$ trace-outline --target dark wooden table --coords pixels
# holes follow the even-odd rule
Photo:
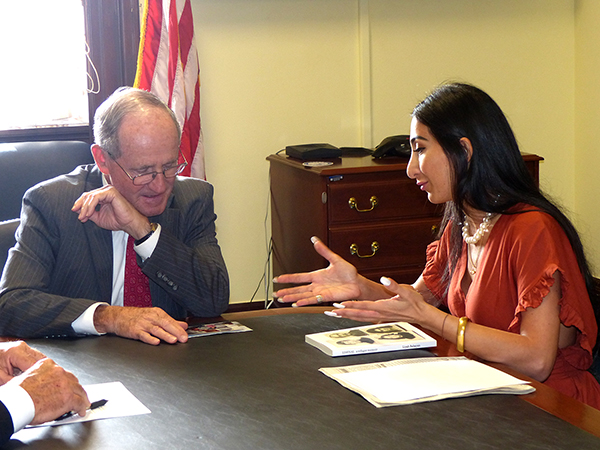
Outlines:
[[[22,430],[5,448],[60,449],[360,449],[529,449],[600,448],[600,412],[535,382],[536,393],[523,396],[489,395],[378,409],[359,396],[318,372],[318,368],[431,355],[428,350],[394,352],[333,358],[304,343],[304,334],[353,326],[356,322],[331,318],[321,314],[300,314],[325,310],[317,307],[299,309],[283,308],[267,311],[226,314],[224,318],[237,320],[251,328],[253,332],[193,338],[187,344],[151,346],[135,341],[109,336],[64,340],[32,340],[28,342],[77,375],[83,384],[120,381],[151,410],[151,414],[39,429]],[[433,352],[439,355],[454,355],[456,350],[441,339]]]

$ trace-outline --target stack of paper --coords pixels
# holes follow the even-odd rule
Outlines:
[[[331,368],[320,368],[321,372],[335,380],[345,387],[356,392],[377,407],[401,405],[438,400],[447,398],[489,394],[527,394],[536,390],[528,383],[489,366],[463,357],[433,357],[427,358],[401,359],[392,361]]]

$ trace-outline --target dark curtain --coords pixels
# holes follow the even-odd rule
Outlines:
[[[116,89],[121,86],[132,86],[135,76],[140,33],[139,18],[139,5],[138,0],[84,0],[84,5],[86,28],[86,34],[90,48],[90,56],[98,72],[100,92],[96,94],[88,94],[90,116],[89,139],[93,141],[92,129],[94,112],[99,105]],[[90,74],[93,70],[89,66]]]

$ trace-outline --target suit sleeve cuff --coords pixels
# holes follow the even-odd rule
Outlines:
[[[14,432],[16,432],[28,425],[34,419],[35,413],[35,407],[33,401],[27,392],[21,386],[15,385],[0,386],[0,400],[7,409],[11,416]]]
[[[99,333],[96,329],[94,325],[94,314],[97,307],[103,304],[108,304],[104,302],[95,303],[86,309],[76,320],[72,322],[72,327],[76,334],[95,335],[101,335],[106,333]]]

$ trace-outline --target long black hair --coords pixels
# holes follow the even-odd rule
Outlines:
[[[600,323],[600,307],[594,282],[579,235],[571,222],[559,208],[542,193],[526,167],[513,132],[502,110],[490,96],[475,86],[462,83],[449,83],[439,87],[413,109],[412,117],[427,127],[441,146],[450,163],[452,176],[452,200],[446,203],[444,216],[440,233],[448,226],[452,227],[450,231],[450,260],[443,278],[447,287],[463,249],[461,230],[466,207],[486,212],[509,214],[508,210],[521,202],[550,215],[559,223],[569,240],[585,282],[595,314],[597,322]],[[460,141],[464,136],[470,140],[473,150],[470,161]]]

